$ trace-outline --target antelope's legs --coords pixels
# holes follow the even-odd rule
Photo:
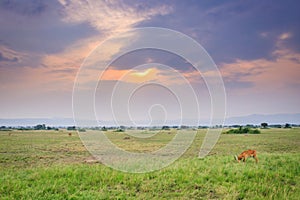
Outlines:
[[[256,155],[253,156],[253,157],[256,161],[256,163],[258,163],[258,159]]]

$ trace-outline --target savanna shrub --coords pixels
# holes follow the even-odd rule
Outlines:
[[[241,127],[243,126],[239,127],[238,129],[231,129],[225,132],[225,134],[260,134],[261,132],[257,129],[252,129],[248,127]]]

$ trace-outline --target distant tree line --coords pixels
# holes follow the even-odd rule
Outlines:
[[[264,128],[288,128],[297,127],[297,125],[287,123],[283,125],[279,124],[276,124],[268,125],[268,123],[261,123],[261,127]]]
[[[198,129],[217,128],[229,128],[233,129],[232,134],[233,132],[240,133],[252,133],[253,129],[260,128],[264,129],[269,128],[285,128],[300,127],[300,124],[291,124],[287,123],[283,124],[269,124],[265,122],[264,122],[259,125],[248,124],[244,126],[238,125],[228,125],[222,126],[224,125],[204,126],[196,126],[182,125],[180,126],[176,125],[168,126],[170,125],[160,126],[154,126],[150,127],[146,126],[133,127],[129,126],[128,127],[123,125],[119,126],[106,126],[88,127],[64,126],[54,127],[56,126],[47,126],[44,124],[38,124],[34,126],[0,126],[0,131],[15,130],[54,130],[58,131],[60,129],[66,129],[69,131],[74,131],[76,130],[80,132],[84,132],[87,130],[98,130],[105,131],[112,130],[118,132],[123,132],[127,130],[163,130],[178,129],[176,130],[185,129],[190,129],[194,130]],[[256,132],[255,130],[254,135]]]

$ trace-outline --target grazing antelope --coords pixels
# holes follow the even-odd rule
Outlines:
[[[258,163],[258,159],[257,157],[256,150],[249,150],[251,149],[247,150],[243,152],[238,156],[236,155],[234,156],[235,160],[238,160],[236,161],[240,162],[240,160],[244,160],[242,161],[245,162],[248,156],[249,157],[253,157],[256,161],[256,163]]]

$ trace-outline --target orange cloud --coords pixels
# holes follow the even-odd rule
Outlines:
[[[119,70],[113,69],[109,69],[105,71],[102,75],[101,80],[119,80],[125,75],[128,73],[129,73],[130,70]]]
[[[144,69],[146,68],[141,69],[137,68],[122,70],[118,69],[110,68],[104,72],[101,78],[101,80],[115,80],[133,83],[139,83],[151,81],[156,81],[167,85],[178,84],[183,84],[187,83],[187,80],[191,82],[194,82],[199,81],[200,74],[196,71],[181,73],[178,71],[171,68],[157,67],[147,67],[149,68]]]
[[[278,39],[283,40],[289,39],[292,35],[293,34],[287,32],[282,34],[278,37],[280,38]]]
[[[101,80],[112,80],[128,82],[133,83],[139,83],[154,80],[158,78],[157,74],[159,71],[158,69],[154,68],[150,68],[143,70],[138,70],[132,69],[122,70],[110,68],[104,72],[101,78]]]
[[[226,81],[249,82],[253,83],[253,87],[249,89],[259,92],[268,90],[272,91],[288,89],[292,85],[298,85],[300,88],[300,54],[287,49],[278,49],[273,52],[275,59],[271,60],[264,59],[248,60],[237,60],[233,63],[229,63],[221,65],[221,72],[223,77]]]

